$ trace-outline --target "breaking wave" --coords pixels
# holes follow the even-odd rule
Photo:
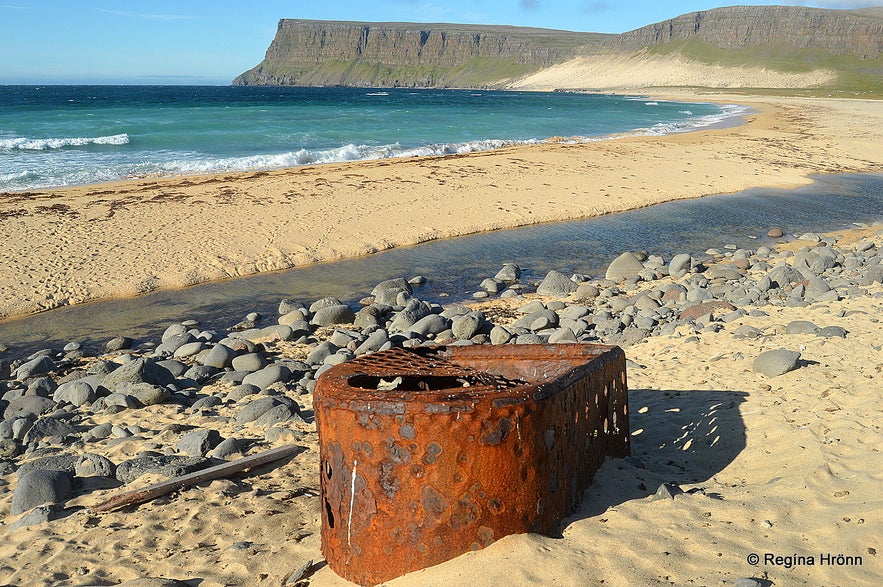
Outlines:
[[[0,150],[11,151],[17,150],[24,151],[34,151],[63,149],[69,147],[79,147],[91,145],[124,145],[129,143],[129,138],[126,133],[114,135],[97,137],[45,138],[36,138],[20,137],[0,139]]]

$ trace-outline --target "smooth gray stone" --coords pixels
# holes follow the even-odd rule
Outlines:
[[[57,388],[53,395],[53,400],[58,403],[68,403],[78,407],[92,403],[97,397],[91,385],[81,380],[75,380],[64,383]]]
[[[546,341],[541,337],[534,333],[530,333],[526,334],[518,335],[516,339],[516,344],[542,344]]]
[[[111,407],[116,406],[129,409],[133,409],[141,407],[141,405],[133,396],[123,393],[112,393],[102,399],[106,407]]]
[[[180,438],[176,446],[177,451],[193,457],[203,457],[218,445],[223,440],[219,432],[213,429],[201,429],[187,433]]]
[[[24,396],[10,399],[3,413],[4,420],[13,420],[17,418],[37,417],[53,410],[56,406],[55,402],[50,399],[37,396]]]
[[[203,384],[220,372],[220,369],[211,365],[195,365],[186,371],[183,377],[185,379],[190,379],[194,381],[198,384]]]
[[[804,280],[804,276],[800,272],[789,265],[783,263],[773,268],[766,276],[773,283],[779,288],[784,288]]]
[[[280,301],[280,303],[277,312],[280,316],[287,314],[295,310],[302,309],[306,310],[306,306],[301,302],[288,299],[284,299]]]
[[[419,286],[427,283],[427,277],[420,275],[410,277],[407,281],[409,285],[415,285]]]
[[[165,337],[164,338],[162,343],[156,347],[155,352],[158,354],[171,355],[175,353],[179,348],[196,340],[194,336],[187,331]]]
[[[329,341],[325,341],[318,344],[315,348],[311,350],[306,359],[307,364],[315,365],[323,363],[328,356],[332,355],[338,351],[338,347]]]
[[[55,364],[48,356],[40,356],[22,364],[14,371],[13,378],[22,381],[33,376],[43,374],[47,374],[57,369]]]
[[[115,477],[116,465],[106,457],[96,454],[87,453],[80,456],[75,465],[75,475],[82,478],[89,477]]]
[[[606,279],[617,282],[638,276],[644,268],[643,264],[638,258],[635,253],[629,252],[624,252],[615,259],[608,267],[605,274]]]
[[[755,327],[744,325],[739,327],[734,331],[733,335],[735,338],[748,339],[757,339],[763,335],[762,331]]]
[[[199,399],[192,404],[191,409],[193,411],[208,409],[220,404],[223,403],[221,399],[214,395],[210,395]]]
[[[10,515],[18,515],[40,505],[61,503],[73,496],[70,476],[66,472],[54,470],[43,470],[39,469],[28,472],[20,477],[14,491],[10,511]]]
[[[738,578],[734,583],[734,587],[763,587],[763,584],[759,581],[752,578]]]
[[[367,337],[355,350],[355,354],[359,356],[365,354],[379,351],[389,340],[387,332],[382,329],[378,329]],[[426,317],[413,326],[416,327],[423,321],[433,317],[441,321],[444,325],[444,319],[434,314]],[[431,330],[428,326],[426,332],[420,335],[424,336],[435,329],[433,326]]]
[[[194,341],[182,345],[175,350],[173,354],[174,358],[187,358],[199,354],[205,347],[204,341]]]
[[[232,402],[239,402],[242,398],[259,393],[262,389],[255,385],[243,383],[234,388],[227,394],[226,399]]]
[[[309,307],[309,311],[313,313],[317,312],[320,308],[330,307],[340,305],[343,303],[336,297],[329,296],[317,300],[312,303]]]
[[[382,290],[394,290],[403,291],[409,293],[414,291],[406,278],[394,278],[392,279],[386,280],[379,283],[373,288],[371,294],[375,296]]]
[[[180,361],[173,359],[168,359],[166,360],[158,361],[157,365],[168,370],[172,376],[176,378],[183,376],[185,372],[189,369],[188,365]]]
[[[470,339],[477,334],[484,322],[484,315],[477,312],[471,312],[471,313],[453,318],[451,325],[451,330],[454,337],[461,340],[466,340]]]
[[[752,368],[754,372],[760,373],[770,378],[782,375],[796,368],[800,357],[800,353],[782,348],[783,349],[772,350],[762,353],[754,360]]]
[[[717,265],[710,268],[707,273],[708,279],[723,279],[727,281],[737,281],[743,278],[744,276],[738,269],[724,265]]]
[[[104,346],[106,352],[110,353],[131,348],[134,341],[131,338],[123,336],[118,336],[107,341]]]
[[[281,404],[273,407],[266,411],[253,421],[255,425],[266,427],[271,427],[279,423],[288,421],[296,417],[299,411],[286,404]]]
[[[579,284],[573,295],[577,299],[592,299],[597,298],[600,293],[599,288],[595,285],[590,283]]]
[[[318,309],[314,314],[310,324],[321,327],[342,324],[350,324],[354,322],[355,318],[355,313],[346,305],[341,304],[337,305],[327,306]]]
[[[305,308],[296,308],[280,316],[277,321],[281,325],[291,326],[296,323],[306,322],[310,315],[309,311]]]
[[[169,326],[164,332],[161,337],[161,341],[165,342],[175,336],[187,332],[188,328],[184,325],[180,323],[176,323]]]
[[[494,278],[485,278],[480,284],[480,289],[492,294],[496,294],[500,292],[506,288],[506,285],[504,281]]]
[[[522,314],[531,314],[546,309],[546,305],[542,302],[537,300],[529,303],[517,309],[517,311]]]
[[[393,319],[388,329],[390,333],[406,332],[418,321],[422,318],[432,313],[431,307],[426,303],[416,299],[412,299],[407,304],[404,309],[397,313]]]
[[[161,404],[169,401],[171,394],[167,388],[149,384],[136,384],[131,387],[128,393],[138,401],[143,406],[148,406]]]
[[[848,331],[840,326],[827,326],[829,327],[820,328],[815,334],[820,337],[831,338],[838,337],[843,338],[847,338]]]
[[[283,405],[287,406],[292,413],[299,413],[299,409],[296,402],[284,396],[266,396],[254,400],[245,405],[235,417],[235,423],[242,424],[252,422],[258,419],[270,410],[278,406]]]
[[[174,382],[174,378],[169,370],[157,364],[156,360],[149,358],[140,358],[123,365],[106,375],[101,381],[101,386],[111,390],[121,383],[151,383],[157,385],[167,385]]]
[[[246,444],[245,442],[239,439],[231,437],[223,440],[208,453],[209,458],[227,460],[232,456],[241,454]]]
[[[811,322],[802,320],[796,320],[789,323],[786,327],[786,334],[816,334],[820,328]]]
[[[266,367],[266,361],[263,356],[257,353],[247,353],[233,358],[231,363],[234,370],[239,371],[254,372]]]
[[[430,334],[435,335],[442,332],[450,327],[450,321],[443,316],[438,314],[429,314],[416,322],[410,327],[410,331],[424,338]],[[377,332],[383,332],[381,329]]]
[[[216,344],[208,353],[201,357],[200,362],[203,366],[212,367],[218,369],[223,369],[231,366],[233,360],[237,353],[232,349],[222,344]]]
[[[504,282],[511,283],[519,280],[521,276],[521,269],[516,263],[504,263],[502,267],[495,276],[495,278]]]
[[[188,457],[173,455],[149,455],[138,457],[124,461],[117,466],[116,473],[116,478],[123,483],[130,483],[146,473],[162,475],[171,478],[194,472],[205,468],[211,464],[209,460],[197,457]]]
[[[692,262],[692,256],[686,253],[682,253],[674,256],[669,263],[668,268],[669,275],[676,277],[680,277],[682,276],[691,270]]]
[[[561,272],[554,270],[550,270],[546,275],[536,290],[538,294],[549,296],[566,296],[574,292],[578,289],[579,285]]]
[[[576,343],[578,340],[574,332],[569,328],[560,328],[556,330],[549,336],[548,343],[552,344],[567,343]]]
[[[492,328],[490,332],[490,340],[492,344],[497,345],[504,344],[508,343],[511,339],[512,335],[509,330],[502,326],[497,325]]]
[[[518,319],[512,326],[518,328],[518,327],[530,329],[533,323],[540,318],[546,318],[551,327],[557,327],[559,319],[557,313],[549,309],[544,308],[526,315]]]
[[[260,370],[250,374],[243,379],[243,384],[254,385],[263,390],[274,383],[280,382],[285,383],[291,378],[291,371],[287,366],[276,364],[272,364]]]

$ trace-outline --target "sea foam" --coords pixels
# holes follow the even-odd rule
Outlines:
[[[46,150],[61,149],[69,147],[78,147],[90,145],[124,145],[129,143],[129,136],[125,133],[115,135],[95,137],[78,137],[60,138],[56,137],[44,138],[36,138],[20,137],[0,139],[0,150],[10,151],[17,150]]]

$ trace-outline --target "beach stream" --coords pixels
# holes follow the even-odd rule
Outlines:
[[[171,323],[196,318],[204,329],[227,329],[254,311],[266,316],[262,324],[274,324],[279,301],[286,298],[309,303],[324,296],[334,296],[354,306],[380,281],[394,277],[424,275],[429,281],[414,292],[422,299],[446,304],[469,300],[484,278],[493,277],[504,262],[515,262],[523,269],[522,283],[538,282],[551,269],[601,278],[609,261],[625,250],[643,250],[669,259],[681,251],[701,256],[708,248],[736,247],[753,249],[775,241],[765,236],[771,226],[780,226],[787,235],[832,231],[883,220],[883,174],[817,176],[814,184],[792,190],[754,189],[735,194],[661,204],[646,208],[580,221],[542,224],[523,228],[486,233],[399,248],[369,256],[199,285],[182,290],[160,291],[129,299],[93,302],[0,322],[0,341],[20,352],[61,346],[73,340],[95,346],[119,334],[138,339],[156,337]]]

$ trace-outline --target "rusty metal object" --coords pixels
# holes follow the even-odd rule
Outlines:
[[[341,576],[362,585],[373,585],[484,547],[508,534],[532,532],[556,536],[561,520],[574,509],[606,456],[623,457],[630,454],[625,356],[619,347],[582,344],[430,347],[392,350],[368,355],[331,368],[321,375],[315,388],[314,407],[320,442],[322,508],[322,549],[329,566]]]

